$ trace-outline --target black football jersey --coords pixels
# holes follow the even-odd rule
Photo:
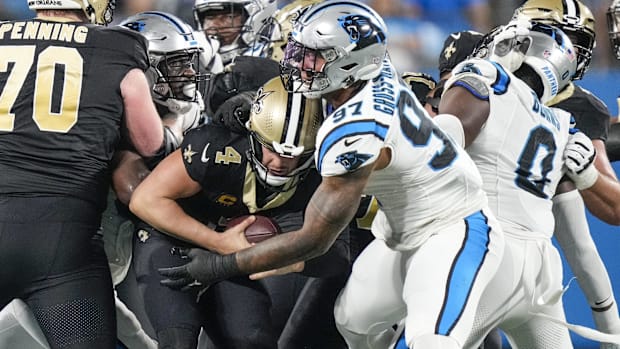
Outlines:
[[[573,83],[571,83],[550,102],[549,105],[563,109],[571,113],[575,119],[576,127],[587,135],[590,139],[599,139],[603,141],[607,141],[610,121],[610,113],[606,105],[598,98],[588,91]]]
[[[313,193],[320,183],[322,177],[313,169],[295,188],[283,193],[274,192],[267,189],[259,182],[252,170],[248,152],[250,145],[248,136],[235,133],[222,126],[208,124],[189,131],[185,136],[180,149],[187,172],[190,177],[201,185],[202,189],[201,193],[194,197],[183,205],[187,212],[194,217],[206,223],[223,224],[222,218],[230,218],[245,214],[252,214],[257,213],[268,216],[274,216],[288,212],[303,212]]]
[[[75,196],[100,203],[104,201],[108,183],[108,166],[120,136],[120,128],[123,112],[123,102],[120,90],[120,83],[128,71],[135,68],[145,70],[148,66],[147,41],[138,34],[120,27],[105,27],[88,24],[55,22],[34,19],[27,21],[4,22],[0,38],[0,136],[0,194],[15,196],[64,195]]]

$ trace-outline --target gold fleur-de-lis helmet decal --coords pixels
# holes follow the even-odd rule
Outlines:
[[[252,112],[255,114],[259,114],[262,112],[264,104],[264,100],[275,91],[266,91],[265,92],[264,87],[260,87],[258,91],[255,99],[252,106]]]
[[[455,41],[452,41],[449,46],[445,48],[444,52],[444,56],[447,60],[448,59],[452,56],[452,54],[456,52]]]

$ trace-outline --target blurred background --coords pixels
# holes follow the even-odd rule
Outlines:
[[[523,1],[503,0],[364,0],[383,16],[388,27],[388,42],[390,55],[400,72],[411,71],[426,72],[439,80],[437,67],[438,59],[444,40],[450,33],[468,29],[485,33],[491,28],[508,22],[513,12]],[[610,48],[605,14],[612,0],[582,0],[592,11],[596,20],[596,46],[593,57],[593,63],[583,80],[576,82],[592,92],[607,104],[612,116],[618,115],[617,98],[620,92],[620,64],[611,53]],[[620,228],[608,225],[588,215],[591,230],[613,282],[616,299],[620,301],[620,259],[616,255],[620,249]],[[192,7],[195,0],[118,0],[114,18],[116,23],[133,14],[148,10],[159,10],[174,13],[193,25]],[[587,303],[577,284],[573,282],[564,297],[564,302],[569,322],[593,327],[593,323]],[[0,0],[0,20],[26,19],[35,16],[28,8],[26,0]],[[598,344],[573,336],[576,349],[598,348]],[[565,263],[565,281],[571,280],[572,274]],[[614,168],[620,176],[620,163],[615,163]],[[279,0],[279,7],[286,5],[289,1]]]

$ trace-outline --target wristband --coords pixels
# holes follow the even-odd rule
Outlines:
[[[570,176],[575,185],[578,190],[583,190],[588,189],[594,185],[599,176],[599,172],[594,165],[591,165],[585,169],[578,175]]]

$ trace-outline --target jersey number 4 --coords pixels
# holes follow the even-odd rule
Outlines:
[[[50,46],[39,53],[36,68],[36,75],[32,111],[32,118],[41,131],[64,133],[68,132],[77,121],[83,74],[83,60],[77,49],[73,48]],[[35,61],[36,46],[2,46],[0,50],[0,73],[6,73],[9,69],[9,64],[13,64],[4,88],[0,94],[0,131],[13,132],[15,116],[11,111],[25,82],[29,72]],[[64,81],[62,88],[59,113],[52,111],[52,101],[54,94],[54,81]],[[64,71],[64,79],[55,79],[55,74],[59,71]],[[59,66],[63,66],[65,70],[55,69]]]

